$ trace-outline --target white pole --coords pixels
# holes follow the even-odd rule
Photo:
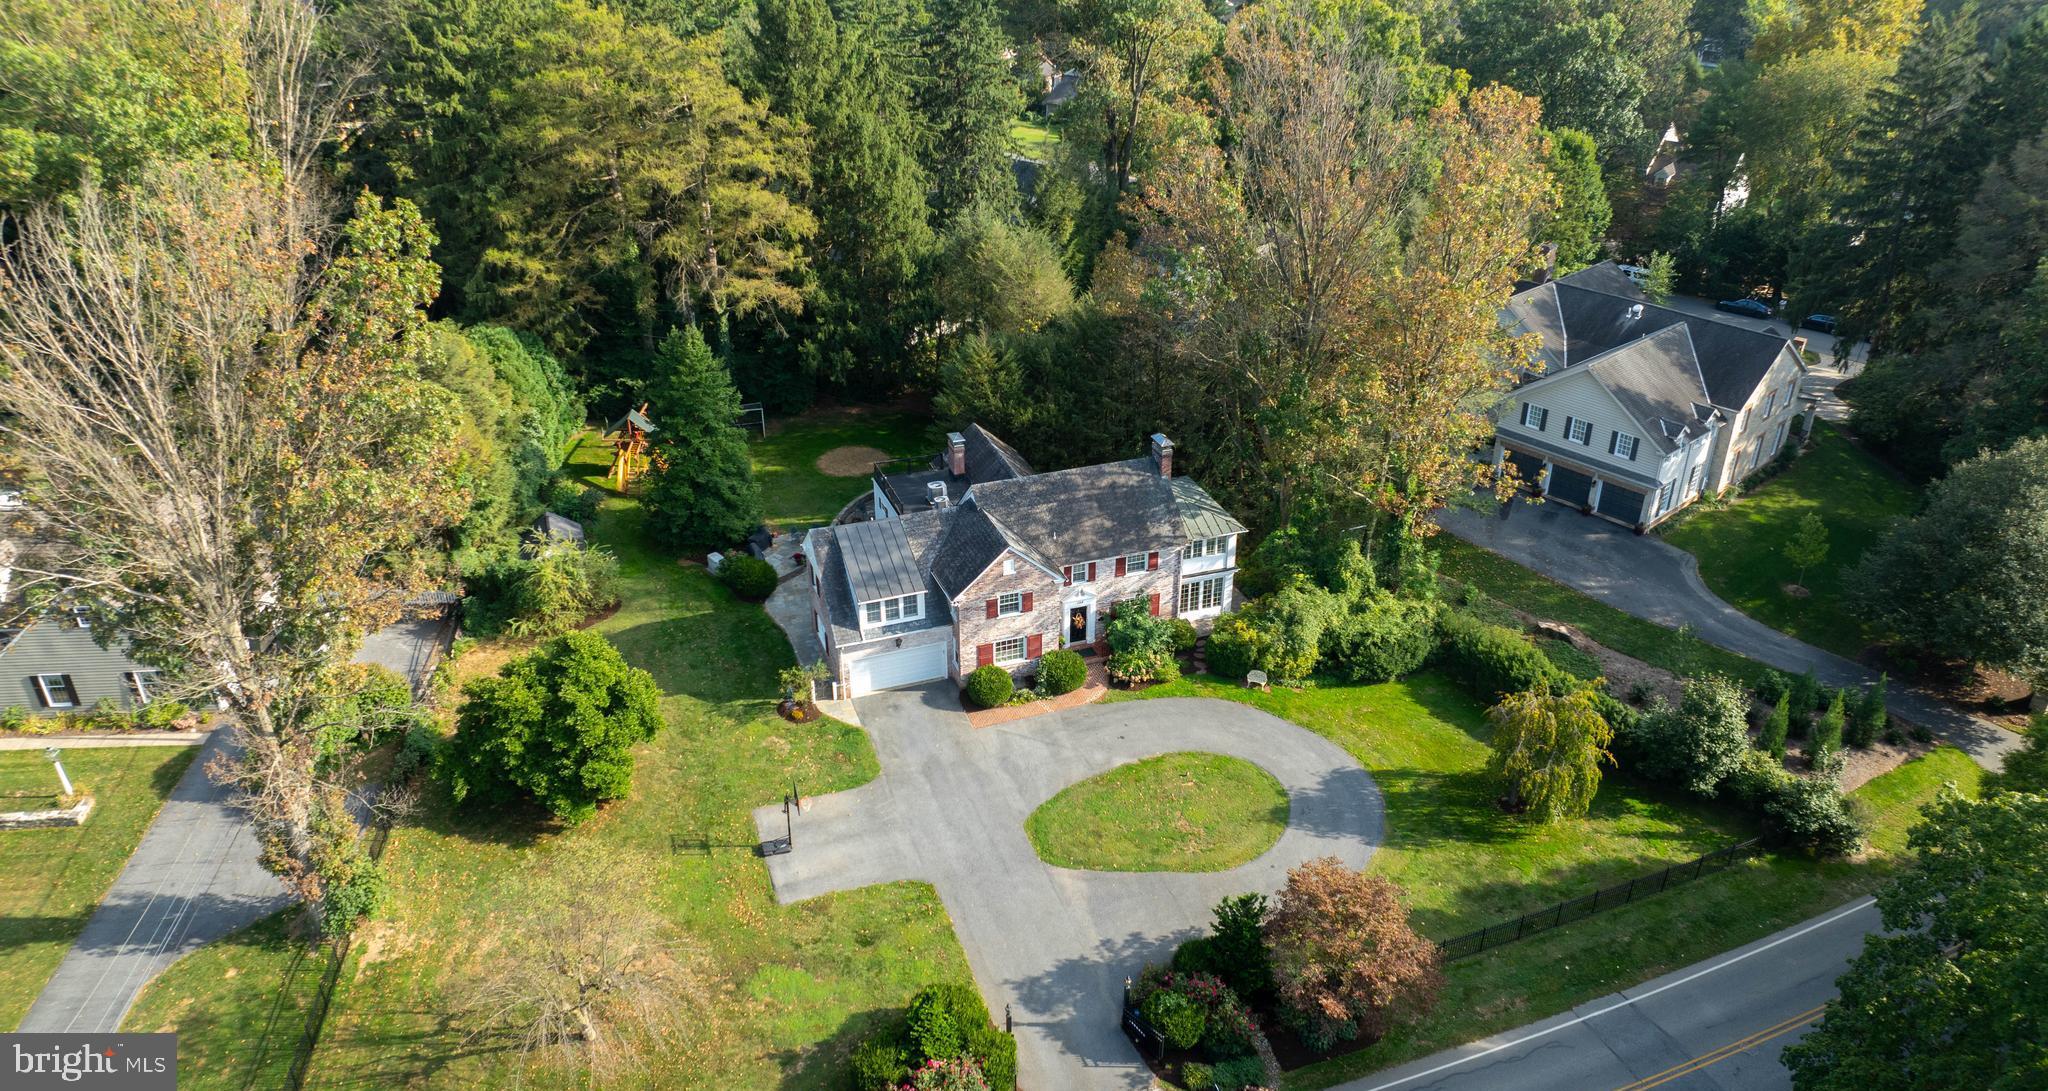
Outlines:
[[[46,749],[46,755],[53,765],[56,771],[63,789],[63,795],[68,796],[74,794],[73,786],[61,763],[59,750],[54,747]]]

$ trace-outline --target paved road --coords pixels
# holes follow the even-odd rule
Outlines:
[[[1799,1039],[1836,991],[1833,983],[1881,923],[1873,902],[1865,897],[1842,908],[1743,947],[1548,1019],[1339,1086],[1338,1091],[1573,1091],[1614,1088],[1638,1091],[1660,1086],[1673,1091],[1785,1091],[1792,1084],[1778,1057],[1785,1046]]]
[[[1712,301],[1701,297],[1674,295],[1663,306],[1784,337],[1804,336],[1808,339],[1808,348],[1822,357],[1824,363],[1832,365],[1837,355],[1845,351],[1834,335],[1806,329],[1799,329],[1782,319],[1763,320],[1746,318],[1716,310]],[[1869,343],[1859,341],[1846,348],[1848,359],[1858,364],[1868,359]]]
[[[1122,981],[1149,961],[1164,961],[1177,943],[1207,930],[1212,904],[1229,893],[1278,890],[1288,866],[1326,854],[1362,868],[1383,837],[1383,802],[1370,776],[1343,749],[1313,733],[1251,708],[1223,701],[1172,699],[1089,706],[978,730],[969,728],[950,682],[858,698],[859,718],[872,737],[883,769],[879,778],[857,789],[809,800],[795,823],[795,851],[767,861],[778,901],[789,902],[879,882],[918,878],[935,884],[991,1012],[1013,1006],[1023,1085],[1065,1091],[1148,1088],[1151,1075],[1116,1026]],[[1280,780],[1290,796],[1290,825],[1274,848],[1237,870],[1206,874],[1143,874],[1084,872],[1050,867],[1036,857],[1023,830],[1027,816],[1064,786],[1132,760],[1179,749],[1217,752],[1253,761]],[[755,811],[763,838],[783,834],[780,805]]]
[[[1560,505],[1514,501],[1491,515],[1465,509],[1446,509],[1438,514],[1438,524],[1452,533],[1632,615],[1670,627],[1689,625],[1702,640],[1796,674],[1811,669],[1828,686],[1863,686],[1877,681],[1877,672],[1797,640],[1748,617],[1713,594],[1700,579],[1695,557],[1653,537],[1644,536]],[[1915,689],[1894,683],[1888,692],[1888,705],[1903,721],[1923,725],[1965,751],[1986,768],[1999,769],[2005,754],[2019,747],[2020,737]]]
[[[242,815],[228,804],[228,791],[208,778],[204,767],[229,745],[227,730],[215,730],[183,776],[116,881],[21,1023],[21,1032],[111,1032],[117,1028],[140,989],[179,957],[285,906],[291,901],[278,881],[259,865],[254,837]]]

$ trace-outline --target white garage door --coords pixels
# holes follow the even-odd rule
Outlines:
[[[945,677],[947,673],[946,645],[942,642],[874,653],[851,661],[849,667],[851,696],[858,696],[878,690],[916,684]]]

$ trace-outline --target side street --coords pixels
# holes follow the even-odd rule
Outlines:
[[[882,5],[812,0],[16,0],[0,8],[0,1088],[603,1091],[1934,1091],[2048,1084],[2048,54],[2048,6],[2011,0],[1358,0],[932,0]]]

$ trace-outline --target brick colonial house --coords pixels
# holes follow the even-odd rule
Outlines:
[[[944,678],[960,679],[979,666],[994,664],[1027,678],[1044,652],[1064,646],[1106,651],[1106,620],[1115,604],[1137,599],[1156,615],[1184,617],[1201,627],[1233,603],[1238,540],[1246,529],[1190,479],[1173,477],[1173,445],[1161,434],[1150,437],[1150,454],[1137,459],[1037,474],[1012,448],[974,424],[926,464],[878,464],[873,481],[874,520],[815,529],[806,536],[815,623],[836,696],[847,697]]]

